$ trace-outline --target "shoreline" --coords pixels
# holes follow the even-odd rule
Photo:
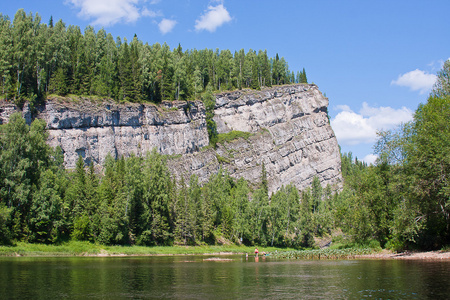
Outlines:
[[[141,257],[164,256],[220,256],[241,255],[245,255],[245,252],[221,252],[199,253],[142,253],[138,254],[114,253],[88,253],[83,253],[12,253],[9,255],[0,255],[0,257],[100,257]],[[437,251],[417,252],[410,252],[394,253],[382,250],[384,251],[382,253],[378,253],[362,255],[355,255],[351,257],[343,258],[339,258],[336,260],[357,260],[361,259],[366,260],[411,260],[418,261],[416,260],[429,261],[450,261],[450,252]],[[307,260],[328,260],[326,259],[304,259]]]
[[[204,256],[213,255],[222,256],[235,254],[240,255],[250,254],[254,252],[254,247],[239,245],[212,245],[190,246],[180,246],[176,245],[170,246],[108,246],[86,242],[73,241],[58,245],[32,244],[20,242],[13,246],[0,246],[0,257],[109,257],[124,257],[128,256],[132,257],[141,256],[185,256],[200,255]],[[270,247],[263,247],[260,251],[271,252],[293,250],[293,249]]]
[[[355,259],[369,259],[392,260],[431,260],[435,261],[448,260],[450,261],[450,251],[443,251],[439,250],[435,251],[409,251],[397,253],[392,252],[387,250],[384,250],[379,253],[376,253],[364,255],[359,255],[355,256]]]
[[[200,246],[158,246],[154,247],[138,246],[107,246],[83,242],[72,241],[68,243],[60,245],[31,244],[20,242],[14,246],[0,246],[0,257],[107,257],[172,256],[215,256],[244,255],[247,253],[252,257],[255,248],[250,246],[222,245],[208,246],[204,245]],[[343,259],[354,260],[361,259],[384,260],[421,260],[450,261],[450,251],[409,251],[397,253],[385,249],[380,251],[374,249],[362,252],[357,249],[346,249],[348,253],[336,254],[330,248],[330,254],[325,248],[323,252],[310,254],[307,252],[316,252],[316,250],[305,250],[305,255],[299,255],[296,259]],[[292,252],[303,251],[288,248],[266,247],[260,247],[260,252],[273,253],[275,258],[277,253],[282,255],[278,258],[284,259],[282,254]],[[294,259],[295,256],[288,256],[285,259]]]

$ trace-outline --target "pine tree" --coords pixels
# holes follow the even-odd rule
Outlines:
[[[120,45],[119,52],[118,67],[120,84],[119,99],[124,101],[128,101],[132,100],[134,96],[133,89],[132,65],[131,61],[131,57],[129,48],[126,38],[123,43]]]
[[[263,161],[262,165],[261,176],[261,187],[264,192],[268,195],[269,189],[268,191],[268,187],[267,172],[265,167],[265,163]]]
[[[300,79],[299,83],[308,83],[305,69],[303,68],[302,72],[300,74]]]
[[[252,64],[252,74],[250,87],[253,89],[258,90],[260,90],[260,87],[258,74],[258,70],[256,61],[255,60]]]
[[[203,102],[205,106],[206,112],[206,118],[207,128],[209,139],[209,144],[215,146],[217,142],[218,138],[217,126],[214,120],[215,97],[212,92],[212,88],[210,83],[206,88],[205,94],[203,96]]]

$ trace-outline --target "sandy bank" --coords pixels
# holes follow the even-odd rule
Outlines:
[[[389,259],[410,260],[450,260],[450,252],[439,251],[417,252],[411,252],[393,253],[384,249],[382,252],[368,255],[359,255],[354,258],[375,259]]]

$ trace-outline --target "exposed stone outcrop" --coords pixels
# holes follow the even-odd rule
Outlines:
[[[323,185],[330,184],[339,184],[341,180],[339,147],[333,131],[328,121],[327,111],[328,99],[323,96],[315,85],[293,85],[266,89],[260,92],[250,91],[239,91],[217,95],[216,100],[215,119],[219,133],[225,133],[232,130],[249,132],[254,133],[247,139],[241,138],[218,146],[217,149],[186,155],[176,161],[170,161],[173,171],[178,175],[195,173],[202,179],[219,168],[220,160],[222,166],[234,177],[243,177],[252,182],[260,182],[262,163],[265,164],[269,180],[269,191],[276,191],[283,185],[294,183],[300,190],[310,185],[314,176],[318,176]]]
[[[178,154],[169,160],[169,168],[177,177],[197,174],[203,182],[221,166],[235,177],[242,177],[254,183],[260,182],[262,164],[265,164],[269,181],[269,191],[275,191],[282,186],[292,182],[300,189],[309,186],[314,176],[318,176],[323,184],[338,184],[341,180],[339,151],[337,141],[327,118],[328,99],[323,96],[315,85],[306,85],[302,84],[269,88],[259,91],[247,90],[223,93],[216,96],[215,119],[219,133],[226,133],[233,130],[252,133],[247,139],[241,138],[221,144],[215,149],[207,147],[208,143],[204,105],[199,101],[186,103],[181,101],[167,102],[157,106],[150,104],[123,104],[99,102],[84,100],[66,102],[56,99],[48,99],[43,107],[38,108],[36,117],[44,119],[47,123],[49,135],[48,143],[52,146],[60,146],[64,152],[66,167],[73,168],[79,155],[83,157],[86,163],[102,164],[108,153],[116,157],[127,156],[133,153],[141,155],[154,148],[163,154]],[[8,102],[0,102],[0,123],[6,123],[10,114],[19,109]],[[31,114],[26,104],[22,112],[27,121],[31,123]]]
[[[204,108],[201,102],[165,102],[159,106],[154,105],[132,104],[120,105],[112,103],[103,103],[98,105],[85,101],[76,105],[70,104],[70,106],[53,101],[48,101],[45,107],[39,114],[39,118],[44,119],[47,123],[49,135],[49,144],[54,147],[60,145],[64,152],[66,167],[73,168],[79,154],[83,157],[88,165],[92,161],[97,164],[102,164],[107,154],[111,153],[114,157],[128,156],[132,153],[141,155],[155,148],[162,154],[183,154],[197,151],[209,143],[204,116],[205,118]]]

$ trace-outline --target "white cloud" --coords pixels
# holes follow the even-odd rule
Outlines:
[[[363,161],[369,164],[370,164],[374,165],[376,161],[376,160],[378,157],[378,155],[373,154],[369,154],[365,156],[362,160]]]
[[[93,19],[92,25],[110,26],[120,22],[131,23],[137,21],[142,16],[148,16],[153,17],[154,13],[146,8],[142,9],[140,8],[139,4],[143,0],[67,0],[67,3],[71,3],[75,8],[80,9],[78,16],[88,19]]]
[[[230,22],[232,18],[226,8],[221,3],[216,6],[208,6],[208,10],[195,21],[195,29],[198,31],[206,30],[210,32],[214,32],[217,28],[221,26],[225,23]]]
[[[160,31],[163,35],[171,31],[177,23],[175,20],[166,19],[164,18],[158,25]]]
[[[153,18],[162,16],[162,13],[160,11],[156,11],[150,10],[146,7],[145,6],[142,10],[142,16],[150,17]]]
[[[392,80],[390,85],[395,85],[407,87],[414,91],[420,91],[421,94],[428,92],[433,86],[436,80],[436,75],[428,73],[428,72],[417,69],[416,70],[408,72],[399,76],[397,80]]]
[[[333,129],[340,144],[345,144],[354,145],[362,143],[369,143],[373,141],[376,137],[375,130],[368,124],[368,120],[363,117],[363,116],[352,111],[341,111],[335,118],[331,120],[331,124]]]
[[[391,129],[399,124],[411,121],[413,113],[410,109],[403,107],[399,109],[395,109],[390,107],[371,107],[365,101],[358,113],[354,112],[346,105],[340,105],[336,109],[341,110],[331,122],[332,127],[340,144],[343,145],[354,145],[368,143],[372,143],[377,139],[376,132],[378,130],[384,130]]]

